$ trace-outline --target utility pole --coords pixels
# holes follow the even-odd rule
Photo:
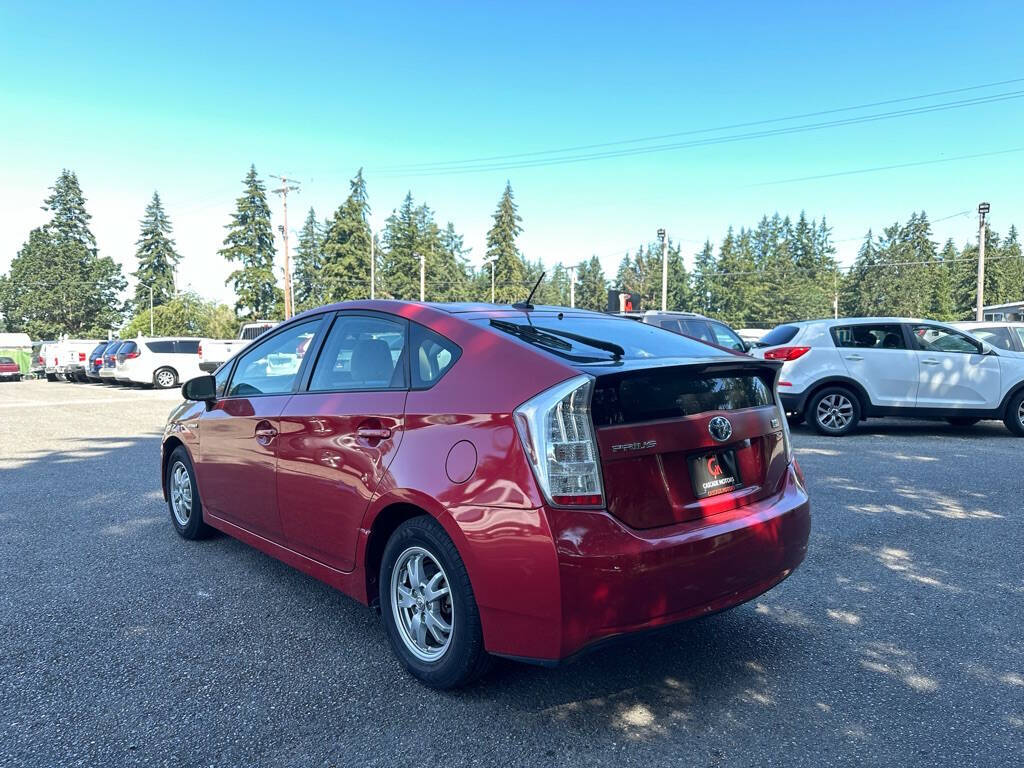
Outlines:
[[[289,243],[289,233],[287,221],[287,195],[289,191],[299,191],[300,187],[298,183],[293,181],[290,185],[286,176],[271,176],[281,181],[281,187],[272,191],[282,196],[283,212],[283,227],[279,227],[284,241],[284,309],[285,321],[292,316],[292,300]]]
[[[838,271],[834,271],[834,300],[833,304],[834,312],[834,318],[838,319],[839,298],[838,279]]]
[[[570,275],[570,307],[575,309],[575,295],[576,273],[577,265],[573,265],[569,267]]]
[[[374,236],[371,228],[370,231],[370,299],[375,300],[375,249]]]
[[[420,302],[425,302],[425,254],[419,254],[420,260]]]
[[[492,259],[489,263],[490,264],[491,282],[491,304],[495,303],[495,265],[496,259]]]
[[[976,320],[980,322],[984,321],[984,283],[986,227],[986,215],[990,210],[990,206],[988,202],[983,202],[978,205],[979,221],[979,251],[977,281],[977,297]]]
[[[657,236],[661,242],[662,250],[662,285],[661,308],[662,312],[667,311],[667,297],[668,275],[668,244],[665,229],[661,228],[657,230]]]
[[[154,307],[153,288],[150,283],[147,287],[149,291],[150,302],[150,337],[154,336]]]

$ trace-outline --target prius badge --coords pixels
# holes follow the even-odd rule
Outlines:
[[[714,439],[720,442],[724,442],[730,439],[733,433],[733,428],[731,422],[726,418],[722,416],[716,416],[708,422],[708,428],[709,432]]]
[[[613,444],[611,447],[613,452],[620,452],[646,450],[654,448],[657,444],[655,440],[648,440],[646,441],[642,441],[620,444]]]

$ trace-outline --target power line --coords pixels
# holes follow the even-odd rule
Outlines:
[[[876,107],[971,91],[1023,82],[1024,77],[1005,80],[905,97],[891,99],[805,113],[718,126],[701,128],[644,137],[567,147],[556,149],[487,156],[467,159],[408,164],[381,168],[380,171],[399,171],[446,167],[476,163],[550,155],[675,138],[683,136],[764,125]]]
[[[753,187],[766,186],[855,175],[897,169],[953,162],[962,160],[971,159],[1015,153],[1024,151],[1024,147],[1013,148],[988,152],[962,155],[952,157],[864,168],[852,170],[785,179],[746,185],[744,186]]]

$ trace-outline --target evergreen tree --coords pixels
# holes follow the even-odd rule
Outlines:
[[[320,280],[328,301],[341,301],[369,297],[371,242],[371,233],[368,221],[369,210],[365,181],[361,169],[350,182],[350,194],[337,210],[328,225],[323,238],[323,266]]]
[[[957,319],[958,315],[953,296],[953,272],[959,255],[952,239],[948,239],[938,257],[938,263],[936,269],[936,274],[933,280],[933,291],[930,311],[927,317],[943,321],[951,321]]]
[[[1024,256],[1016,227],[1011,225],[1007,236],[1002,245],[1000,256],[1000,267],[1002,283],[1002,303],[1016,301],[1024,299]]]
[[[329,302],[322,280],[323,261],[323,231],[317,219],[315,210],[311,207],[300,231],[294,259],[293,290],[296,311],[299,312],[320,306]]]
[[[171,237],[172,226],[164,210],[158,194],[155,190],[153,196],[140,223],[140,235],[137,241],[136,258],[138,262],[138,270],[132,274],[138,280],[133,305],[138,310],[149,307],[151,287],[153,307],[158,306],[166,302],[174,295],[175,285],[174,275],[176,267],[181,258],[175,249],[175,243]]]
[[[53,214],[49,223],[30,232],[28,239],[11,262],[9,273],[0,284],[0,310],[10,331],[25,332],[36,338],[56,338],[65,334],[74,337],[100,337],[120,323],[123,309],[118,297],[126,285],[120,266],[110,258],[98,256],[94,237],[87,226],[90,219],[76,175],[63,169],[43,207]]]
[[[692,281],[693,295],[693,311],[702,314],[712,314],[715,310],[712,304],[712,295],[715,282],[715,273],[717,269],[717,264],[713,246],[710,241],[706,241],[701,251],[696,254]]]
[[[516,239],[522,230],[510,183],[508,181],[493,217],[493,224],[487,235],[487,260],[495,259],[495,299],[497,303],[512,303],[524,300],[529,289],[526,265],[516,245]]]
[[[239,262],[239,267],[230,274],[226,282],[232,284],[237,297],[236,312],[252,319],[274,319],[278,317],[283,300],[283,292],[278,284],[274,269],[275,248],[270,212],[263,183],[252,165],[244,181],[245,191],[237,200],[231,223],[225,226],[228,232],[219,254],[231,262]]]
[[[598,257],[595,255],[583,262],[577,267],[576,306],[580,308],[602,311],[607,307],[608,297],[608,289],[606,280]]]
[[[472,291],[463,237],[457,233],[452,222],[448,222],[438,236],[436,259],[433,259],[433,266],[436,271],[436,283],[430,295],[430,300],[448,302],[469,301]]]

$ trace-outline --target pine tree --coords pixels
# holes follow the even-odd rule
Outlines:
[[[608,299],[608,292],[607,283],[598,257],[595,255],[583,262],[577,267],[576,306],[580,308],[602,311],[607,307]]]
[[[63,169],[43,207],[53,214],[49,223],[30,232],[28,239],[12,261],[9,272],[0,286],[0,311],[9,330],[25,332],[36,338],[56,338],[65,334],[74,337],[105,336],[107,331],[120,324],[123,308],[118,298],[126,285],[120,266],[110,258],[98,256],[94,237],[88,226],[90,219],[76,174]]]
[[[438,237],[436,258],[431,261],[437,277],[430,294],[430,300],[449,302],[469,301],[472,292],[463,237],[457,233],[452,222],[448,222],[444,230],[440,231]]]
[[[524,300],[529,289],[526,266],[516,244],[516,238],[522,231],[520,224],[522,218],[518,215],[510,184],[508,181],[493,217],[493,224],[487,235],[487,260],[495,259],[495,299],[497,303],[512,303]]]
[[[136,258],[138,262],[138,270],[132,274],[138,280],[133,304],[137,312],[150,306],[150,287],[152,290],[152,302],[154,307],[164,304],[174,295],[175,287],[174,272],[181,258],[175,249],[175,243],[171,237],[172,225],[164,210],[158,193],[154,191],[153,196],[140,223],[140,235],[137,241]]]
[[[219,254],[231,262],[239,262],[240,266],[230,274],[226,282],[233,285],[236,295],[236,312],[253,319],[273,319],[279,315],[283,300],[283,292],[278,284],[274,269],[275,248],[270,212],[263,183],[252,165],[244,181],[246,191],[237,199],[236,211],[232,216],[232,222],[226,226],[228,233]]]
[[[951,321],[957,319],[957,313],[953,297],[953,272],[959,255],[952,239],[948,239],[938,257],[935,276],[933,280],[933,291],[930,309],[928,317],[943,321]]]
[[[311,207],[300,231],[294,259],[293,292],[297,312],[321,306],[329,302],[322,281],[323,257],[323,231],[318,221],[314,208]]]
[[[712,295],[717,267],[716,259],[711,241],[706,241],[702,249],[695,255],[694,270],[692,281],[693,293],[693,311],[702,314],[712,314],[716,309],[712,304]]]
[[[1003,242],[1001,252],[1001,269],[1003,277],[1004,302],[1021,301],[1024,297],[1024,256],[1016,227],[1011,225],[1006,238]]]
[[[426,260],[425,273],[427,286],[426,299],[431,300],[439,286],[436,267],[442,249],[439,232],[431,210],[424,204],[417,207],[410,191],[400,207],[388,217],[382,238],[384,249],[381,260],[380,279],[381,293],[395,299],[419,300],[421,257]]]
[[[328,301],[340,301],[369,297],[371,242],[371,233],[368,221],[369,210],[365,181],[360,168],[358,173],[350,182],[350,193],[331,219],[323,237],[323,267],[320,279]]]

